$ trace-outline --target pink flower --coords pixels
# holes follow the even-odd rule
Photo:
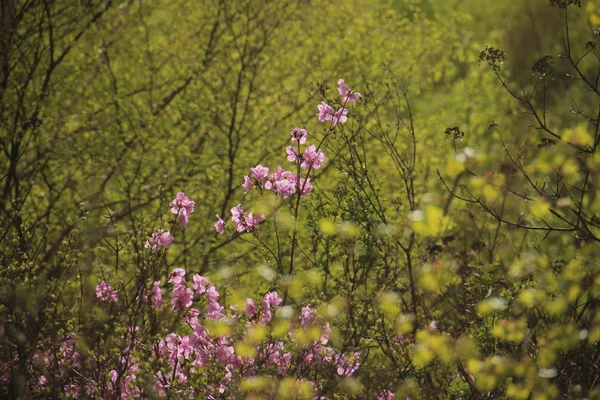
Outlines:
[[[188,227],[187,226],[189,222],[189,212],[187,211],[188,210],[184,208],[180,210],[178,214],[179,215],[179,219],[184,227]]]
[[[231,220],[236,223],[237,223],[244,219],[245,213],[241,207],[241,204],[238,204],[238,205],[230,209],[232,215]]]
[[[243,185],[245,189],[245,194],[247,194],[254,186],[254,184],[248,176],[244,176],[244,181]]]
[[[282,300],[279,296],[278,293],[273,291],[274,292],[269,292],[264,295],[262,303],[264,307],[272,306],[275,307],[279,306],[282,302]]]
[[[211,282],[205,277],[204,277],[197,274],[193,276],[193,285],[197,293],[202,293],[206,292],[208,288],[212,286]]]
[[[64,392],[67,397],[69,397],[77,399],[81,394],[81,389],[78,385],[74,384],[68,384],[63,387]]]
[[[65,368],[70,362],[70,367],[77,367],[81,366],[82,362],[82,358],[80,354],[76,351],[76,339],[72,337],[67,337],[60,345],[59,350],[61,354],[58,361],[61,372],[65,372]]]
[[[267,308],[263,308],[261,315],[262,316],[261,321],[262,323],[266,325],[267,324],[272,320],[273,314],[270,308],[268,306]]]
[[[291,172],[285,170],[280,166],[279,165],[276,171],[272,173],[271,178],[275,181],[283,179],[291,174]]]
[[[171,386],[170,379],[170,375],[162,372],[156,372],[154,376],[153,377],[154,384],[157,391],[160,397],[166,397],[166,392],[165,388],[169,388]]]
[[[310,181],[310,178],[300,178],[299,187],[300,187],[301,195],[303,196],[307,196],[312,191],[313,187]]]
[[[238,219],[238,221],[236,223],[236,230],[239,234],[240,233],[247,231],[247,227],[245,223],[245,217],[241,218],[243,219]]]
[[[246,225],[248,231],[254,230],[259,224],[261,222],[264,220],[264,216],[262,215],[254,217],[253,213],[249,213],[245,221]]]
[[[158,308],[162,307],[164,303],[162,296],[162,292],[160,287],[160,283],[159,281],[155,281],[151,290],[151,296],[154,306]]]
[[[171,305],[174,311],[179,311],[187,308],[191,306],[193,302],[192,300],[193,296],[193,290],[189,289],[184,285],[177,285],[173,292],[174,296],[171,301]]]
[[[187,359],[193,354],[194,350],[193,346],[195,339],[193,339],[193,336],[185,336],[180,338],[180,345],[178,351],[181,356],[186,359]]]
[[[185,281],[184,277],[186,273],[185,269],[181,268],[177,268],[173,270],[169,276],[168,281],[170,283],[174,283],[175,286],[185,285]]]
[[[262,314],[261,323],[268,324],[271,320],[273,315],[271,310],[271,306],[276,307],[282,303],[282,299],[278,296],[277,292],[269,292],[263,297],[262,304]]]
[[[323,345],[327,344],[329,340],[331,333],[331,329],[329,324],[327,321],[322,327],[322,334],[320,338],[320,343]]]
[[[339,123],[344,123],[347,121],[347,117],[348,109],[344,108],[341,108],[337,111],[336,111],[332,117],[332,125],[335,126]]]
[[[361,96],[361,94],[357,92],[353,92],[345,83],[343,79],[339,79],[338,82],[338,90],[340,94],[343,98],[341,103],[355,103]]]
[[[297,192],[299,188],[302,196],[306,196],[312,191],[313,187],[309,178],[300,178],[298,182],[298,176],[292,172],[283,170],[280,166],[278,170],[270,176],[270,180],[265,185],[266,189],[271,190],[280,195],[285,199]],[[321,166],[325,155],[321,152],[312,154],[311,152],[314,152],[314,145],[311,150],[306,149],[311,158],[305,164],[309,164],[314,161],[316,165]]]
[[[264,182],[267,178],[269,171],[269,169],[259,164],[255,167],[251,169],[251,177],[260,181],[264,183]]]
[[[171,245],[175,239],[174,238],[171,234],[170,232],[165,232],[160,235],[159,240],[159,244],[166,249],[168,249]]]
[[[222,220],[218,214],[217,215],[217,220],[213,225],[217,233],[220,234],[224,233],[225,229],[225,221]]]
[[[302,168],[307,170],[311,168],[318,169],[322,166],[325,158],[325,154],[321,150],[317,150],[316,146],[312,145],[307,147],[303,155],[303,161],[301,165]]]
[[[186,381],[188,378],[182,370],[181,368],[181,364],[177,364],[177,366],[175,370],[176,372],[175,376],[178,383],[180,383],[180,384]]]
[[[254,315],[256,311],[256,306],[254,301],[250,298],[248,298],[245,303],[245,312],[246,316],[250,317],[254,316]]]
[[[279,194],[285,199],[287,198],[296,192],[296,184],[295,180],[285,179],[284,179],[273,182],[273,191],[278,194]]]
[[[290,352],[284,354],[284,344],[281,340],[269,345],[266,351],[267,359],[265,363],[266,367],[276,366],[277,370],[280,375],[284,375],[289,369],[292,357]]]
[[[326,102],[321,102],[321,103],[318,107],[318,112],[317,112],[320,123],[332,119],[334,113],[334,109],[330,106],[325,103]]]
[[[114,370],[109,371],[109,373],[108,374],[111,385],[110,386],[110,391],[113,395],[114,393],[114,392],[117,388],[116,382],[117,382],[118,375],[119,375],[117,371],[113,369]]]
[[[297,159],[297,152],[295,147],[291,146],[287,146],[286,149],[287,156],[287,160],[291,162],[295,162]]]
[[[157,230],[152,234],[151,238],[146,241],[145,246],[146,248],[150,248],[153,250],[157,250],[162,247],[163,248],[168,249],[171,245],[175,239],[170,232],[162,232],[161,230]]]
[[[117,290],[114,289],[103,280],[101,283],[96,286],[96,296],[100,301],[107,302],[118,302],[117,294]]]
[[[216,301],[220,295],[216,288],[215,287],[211,285],[206,291],[208,299],[212,301]]]
[[[223,318],[224,316],[223,311],[224,313],[224,307],[219,304],[216,300],[209,299],[209,301],[206,307],[206,319],[209,320],[217,320]]]
[[[198,316],[200,315],[200,311],[192,308],[193,309],[188,310],[185,315],[184,318],[185,322],[189,324],[191,326],[198,324]]]
[[[318,107],[318,114],[320,122],[328,121],[332,121],[332,126],[336,126],[339,123],[343,123],[347,121],[347,117],[348,109],[344,108],[341,108],[336,111],[330,106],[323,102]]]
[[[174,333],[169,333],[162,342],[159,343],[159,350],[162,355],[170,354],[170,360],[173,361],[178,357],[178,353],[179,345],[181,341],[181,337]]]
[[[244,232],[248,230],[246,225],[245,223],[245,219],[243,220],[241,220],[236,223],[236,230],[239,234],[240,233]]]
[[[241,204],[239,204],[231,209],[231,220],[236,223],[236,231],[240,233],[245,232],[249,232],[256,228],[260,222],[264,221],[264,216],[254,217],[252,213],[246,214],[241,207]]]
[[[355,352],[352,356],[348,357],[343,354],[337,355],[336,361],[337,371],[338,375],[346,377],[354,374],[360,365],[359,359],[361,354]]]
[[[322,362],[328,363],[334,361],[336,354],[335,350],[333,348],[329,347],[322,347],[318,346],[319,351],[318,355]]]
[[[289,369],[291,365],[291,362],[292,356],[291,352],[287,352],[281,356],[277,362],[277,369],[279,374],[281,375],[285,375]]]
[[[217,354],[216,358],[217,362],[224,363],[225,363],[229,362],[231,358],[234,354],[234,348],[231,346],[226,346],[222,345],[217,348]]]
[[[4,385],[5,385],[11,382],[11,376],[10,369],[4,367],[4,364],[1,360],[0,362],[0,368],[1,366],[4,371],[0,374],[0,383]]]
[[[304,129],[296,127],[291,132],[291,141],[294,142],[300,142],[298,143],[303,144],[306,142],[307,138],[307,131]]]
[[[302,307],[300,316],[301,324],[302,325],[304,326],[312,324],[314,321],[313,313],[313,309],[309,306],[304,306],[306,307]]]
[[[195,202],[190,200],[183,192],[178,192],[175,199],[170,203],[171,209],[172,214],[178,214],[181,209],[186,209],[189,214],[193,213],[194,211]]]
[[[139,326],[134,326],[132,325],[128,327],[127,330],[128,333],[133,334],[139,331]]]
[[[376,400],[393,400],[394,398],[394,393],[389,390],[386,389],[379,392]]]
[[[175,199],[170,203],[172,213],[178,215],[181,222],[184,227],[188,225],[189,219],[189,215],[194,212],[195,202],[190,200],[183,192],[178,192]]]

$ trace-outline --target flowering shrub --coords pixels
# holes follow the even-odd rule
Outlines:
[[[340,377],[353,376],[360,364],[359,353],[344,355],[329,345],[330,328],[311,307],[305,306],[295,318],[290,307],[281,309],[282,300],[276,292],[265,293],[258,306],[249,297],[243,312],[237,312],[232,305],[227,311],[219,302],[220,293],[208,279],[197,274],[193,276],[191,286],[185,279],[186,271],[180,268],[172,271],[168,280],[172,287],[169,306],[164,301],[159,282],[154,282],[148,301],[159,315],[170,313],[181,319],[178,331],[165,334],[161,339],[153,340],[139,326],[127,328],[130,344],[119,353],[117,366],[111,370],[101,362],[102,354],[87,354],[85,359],[78,349],[77,335],[72,334],[62,339],[56,352],[47,348],[42,355],[36,352],[30,362],[42,375],[32,374],[31,394],[47,394],[46,386],[55,384],[57,379],[64,382],[63,389],[68,398],[102,397],[137,398],[157,395],[161,397],[233,398],[248,386],[250,391],[257,389],[248,383],[260,377],[292,378],[305,387],[304,392],[314,395],[323,391],[325,383],[319,377],[335,374]],[[156,369],[153,374],[137,363],[144,358],[150,358]],[[103,281],[96,289],[104,294],[110,287]],[[263,389],[268,393],[276,393],[275,387],[267,383]]]
[[[0,398],[248,398],[367,399],[598,398],[600,268],[597,262],[600,237],[597,150],[600,138],[595,97],[599,94],[597,63],[598,29],[588,29],[584,53],[569,43],[584,34],[567,28],[561,57],[540,56],[516,88],[514,55],[489,46],[478,55],[481,67],[491,66],[490,78],[478,73],[472,39],[453,33],[465,20],[425,20],[417,1],[401,20],[376,5],[379,20],[371,27],[348,19],[347,13],[361,1],[335,4],[336,22],[344,36],[322,30],[320,52],[332,37],[355,45],[315,58],[333,57],[351,73],[360,72],[344,59],[376,65],[379,60],[355,50],[357,33],[369,43],[370,32],[388,24],[403,33],[388,45],[418,49],[420,64],[411,63],[411,51],[402,51],[401,63],[383,61],[386,77],[364,75],[359,94],[339,78],[336,90],[320,82],[309,85],[310,109],[300,105],[304,96],[285,79],[277,89],[267,88],[263,65],[286,64],[263,51],[281,30],[270,31],[269,12],[304,2],[215,2],[208,5],[197,35],[203,54],[201,63],[182,70],[195,72],[169,93],[168,86],[176,77],[148,81],[145,73],[140,85],[123,85],[122,67],[110,41],[105,41],[93,68],[110,71],[110,94],[94,112],[74,106],[80,93],[55,115],[36,105],[53,92],[50,74],[67,53],[57,53],[73,35],[51,34],[73,24],[103,30],[102,11],[92,12],[95,1],[86,6],[86,19],[64,25],[56,7],[69,2],[62,0],[24,6],[25,19],[11,39],[30,49],[27,25],[42,27],[35,55],[50,57],[44,75],[20,85],[27,73],[10,76],[2,107],[16,103],[10,122],[1,110],[2,144],[10,162],[4,163],[2,208],[0,301]],[[62,165],[60,156],[47,157],[47,136],[57,143],[69,135],[75,144],[101,143],[109,147],[107,160],[76,158],[77,168],[56,169],[57,178],[45,173],[45,165]],[[515,118],[492,87],[505,90],[527,113],[534,128],[531,136],[503,129]],[[118,37],[131,9],[139,7],[140,32],[153,39],[151,10],[134,2],[120,7],[109,37]],[[564,26],[584,2],[550,2]],[[313,118],[277,139],[275,132],[302,113]],[[74,183],[79,175],[98,181],[96,194]],[[433,32],[412,45],[405,35],[413,29]],[[228,69],[213,80],[209,67],[214,58]],[[50,125],[65,129],[65,135],[35,134]],[[91,92],[96,72],[87,80],[72,81]],[[152,69],[174,72],[169,64],[148,62]],[[25,50],[5,65],[29,61]],[[103,131],[119,132],[119,140],[103,137]],[[590,23],[600,21],[589,1]],[[44,181],[25,188],[30,175]],[[277,24],[288,29],[287,10]],[[573,97],[553,91],[556,82]],[[142,59],[152,61],[153,42]],[[563,110],[562,98],[572,98],[572,106]],[[164,2],[170,12],[183,4]],[[288,36],[277,45],[294,47]],[[454,109],[463,96],[475,98]],[[329,15],[317,6],[312,16]],[[58,145],[52,154],[72,149]],[[449,76],[461,84],[444,85]],[[56,36],[58,46],[45,47]],[[438,122],[449,119],[446,131]],[[413,103],[413,92],[424,98]]]
[[[31,370],[26,387],[30,396],[53,396],[58,387],[67,398],[141,398],[151,396],[163,398],[235,398],[241,393],[264,393],[270,396],[287,392],[291,388],[303,397],[320,399],[335,390],[334,382],[356,374],[362,359],[358,352],[341,352],[331,345],[331,326],[310,306],[296,308],[286,304],[276,291],[269,291],[258,301],[248,298],[240,305],[224,303],[215,285],[206,277],[195,273],[188,282],[186,269],[174,268],[164,282],[159,279],[167,251],[177,242],[171,232],[188,227],[196,203],[180,191],[170,203],[171,211],[176,217],[169,223],[170,229],[157,228],[145,242],[147,260],[136,284],[121,284],[119,291],[104,280],[95,285],[97,303],[90,314],[91,327],[109,323],[116,330],[78,331],[77,327],[50,342],[26,359],[2,360],[2,385],[11,381],[10,364],[24,362]],[[300,198],[308,196],[313,189],[310,173],[322,167],[325,155],[320,146],[336,125],[347,120],[347,109],[341,107],[337,112],[323,103],[319,107],[319,121],[331,121],[331,128],[320,143],[307,145],[308,133],[303,127],[292,130],[291,141],[296,145],[286,147],[287,160],[296,165],[295,172],[285,170],[281,165],[272,171],[261,165],[251,168],[250,176],[245,176],[243,185],[247,193],[254,188],[261,194],[270,191],[283,200],[296,196],[296,212]],[[254,233],[266,216],[247,213],[239,204],[232,208],[230,220],[236,227],[231,231],[240,234],[247,232]],[[355,102],[361,95],[351,91],[340,79],[340,93],[346,102]],[[227,230],[227,223],[218,216],[214,226],[219,235]]]
[[[342,377],[353,375],[359,366],[359,357],[357,353],[350,356],[340,353],[328,345],[330,332],[329,324],[322,321],[311,307],[303,307],[298,317],[291,319],[290,310],[281,309],[282,300],[275,291],[266,293],[258,305],[249,297],[245,302],[244,312],[237,312],[233,306],[227,309],[219,303],[219,292],[209,280],[198,275],[193,276],[192,289],[188,287],[183,269],[175,269],[169,280],[173,285],[171,307],[173,312],[179,312],[185,321],[185,333],[169,333],[154,345],[153,354],[163,367],[154,374],[154,383],[160,396],[179,394],[196,397],[209,398],[232,397],[253,379],[266,376],[293,378],[310,386],[311,392],[318,393],[324,389],[322,382],[312,380],[320,374],[332,370]],[[218,333],[213,333],[211,328],[206,327],[211,324]],[[283,315],[278,319],[274,317],[278,312]],[[268,392],[275,389],[270,387]]]

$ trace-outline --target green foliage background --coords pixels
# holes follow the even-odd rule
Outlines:
[[[14,398],[27,392],[27,366],[5,360],[24,359],[51,338],[78,330],[91,346],[118,347],[118,336],[98,332],[104,325],[125,331],[121,318],[129,309],[113,310],[98,318],[93,287],[103,279],[113,283],[128,305],[135,303],[135,285],[166,278],[174,267],[205,275],[224,288],[230,305],[249,295],[279,290],[295,305],[312,304],[332,323],[336,345],[344,351],[358,349],[363,357],[358,377],[333,384],[339,398],[374,398],[381,389],[396,391],[398,398],[592,398],[597,395],[600,325],[596,309],[598,295],[598,217],[597,94],[585,87],[564,58],[565,9],[549,7],[547,1],[438,0],[352,1],[185,0],[113,1],[12,1],[2,4],[0,98],[1,269],[0,274],[0,358],[15,378],[8,391]],[[251,166],[281,164],[291,128],[302,125],[314,139],[327,135],[314,114],[319,101],[335,102],[339,77],[364,96],[352,109],[348,123],[324,142],[327,164],[314,178],[315,191],[300,207],[297,240],[293,206],[253,192],[245,196],[240,185]],[[167,204],[181,190],[197,203],[188,228],[176,232],[176,243],[159,266],[152,266],[143,244],[156,227],[168,228]],[[213,233],[215,213],[225,217],[237,203],[268,215],[259,232],[267,247],[277,250],[275,259],[265,248]],[[546,130],[536,128],[530,109],[507,93],[530,93],[540,80],[530,67],[546,53],[553,57],[555,72],[542,99],[539,90],[530,99],[537,107],[544,103],[544,120],[563,139],[554,146],[537,147]],[[600,24],[600,4],[584,0],[581,8],[568,6],[569,38],[574,54],[584,54],[587,41],[597,42],[590,26]],[[505,50],[507,58],[500,71],[505,87],[478,55],[487,45]],[[585,76],[597,77],[598,59],[596,50],[578,65]],[[541,187],[560,186],[554,196],[536,193],[524,171]],[[444,130],[457,125],[465,136],[455,141]],[[468,145],[476,155],[461,163],[456,157]],[[591,221],[585,228],[573,207]]]

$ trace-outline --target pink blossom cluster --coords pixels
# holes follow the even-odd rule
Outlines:
[[[165,232],[157,228],[153,233],[151,237],[145,242],[145,247],[153,250],[157,250],[161,248],[168,249],[175,240],[172,234],[168,231]]]
[[[247,213],[241,208],[241,204],[239,204],[231,209],[231,219],[236,225],[236,231],[238,232],[251,231],[257,227],[258,225],[265,218],[262,216],[254,217],[252,213]]]
[[[324,382],[317,380],[327,368],[341,377],[355,375],[360,364],[359,353],[345,354],[339,352],[329,345],[331,330],[311,306],[302,307],[297,318],[291,321],[290,334],[278,337],[268,334],[257,343],[250,333],[258,327],[267,327],[266,332],[271,332],[277,311],[283,306],[283,300],[276,291],[267,292],[257,303],[249,297],[245,302],[243,313],[227,307],[220,301],[220,293],[210,280],[196,273],[190,280],[184,268],[176,268],[169,274],[167,282],[172,288],[166,298],[159,281],[154,281],[147,290],[146,301],[161,318],[177,321],[174,325],[179,327],[148,346],[139,346],[144,330],[136,326],[129,326],[125,334],[119,335],[118,353],[107,358],[105,352],[113,349],[105,346],[89,348],[84,358],[80,353],[77,336],[73,334],[58,340],[55,348],[49,348],[42,352],[35,352],[30,363],[34,382],[29,389],[32,393],[42,393],[54,382],[61,382],[61,390],[67,398],[147,398],[157,393],[159,397],[186,396],[206,398],[227,398],[238,390],[241,379],[254,376],[292,377],[307,382],[318,392]],[[320,328],[321,336],[312,343],[298,342],[293,333],[300,329],[309,330],[314,327]],[[137,361],[141,354],[146,354],[149,348],[159,367],[153,371],[142,370]],[[97,285],[100,297],[118,301],[115,290],[104,281]],[[212,334],[208,327],[214,319],[232,327],[228,333]],[[246,343],[254,349],[253,355],[238,354],[235,343]],[[10,374],[2,373],[0,383],[10,381]],[[93,379],[82,377],[85,371],[94,371]],[[139,375],[147,373],[151,375],[140,380]],[[147,378],[151,378],[152,388],[147,385]]]
[[[230,219],[235,225],[237,233],[250,232],[254,230],[258,225],[258,224],[264,220],[264,216],[254,216],[253,213],[247,213],[242,209],[241,204],[239,204],[231,209],[231,215]],[[213,225],[217,233],[222,234],[225,230],[225,226],[226,222],[217,214],[217,221]]]
[[[185,228],[188,224],[189,220],[189,215],[194,212],[195,202],[191,200],[182,192],[178,192],[175,199],[170,203],[172,213],[177,215],[180,221]]]
[[[182,192],[178,192],[175,199],[171,201],[170,205],[172,214],[178,215],[176,221],[180,221],[183,227],[187,227],[189,220],[189,216],[194,212],[195,202],[191,200]],[[171,232],[160,229],[156,229],[145,243],[145,247],[149,248],[153,251],[170,248],[175,239]]]
[[[339,78],[338,83],[338,91],[342,98],[341,102],[344,104],[349,103],[355,103],[361,96],[361,94],[355,91],[353,91],[346,85],[344,80]]]
[[[345,83],[343,79],[338,79],[338,91],[342,98],[341,102],[343,106],[337,110],[336,110],[325,102],[321,102],[317,107],[318,111],[317,112],[318,118],[320,122],[331,121],[332,126],[335,126],[339,123],[345,123],[347,120],[348,109],[343,107],[348,103],[354,103],[361,97],[360,93],[351,90]]]
[[[35,379],[28,389],[32,393],[47,394],[50,387],[60,381],[62,385],[61,390],[64,397],[73,399],[84,398],[116,398],[127,399],[143,397],[143,388],[138,384],[136,372],[140,369],[130,356],[131,351],[135,349],[135,341],[131,341],[132,346],[127,346],[116,359],[119,367],[108,370],[108,364],[96,353],[91,352],[84,358],[78,351],[78,341],[74,334],[70,334],[66,337],[60,338],[57,342],[56,348],[49,347],[43,351],[34,352],[29,363],[31,373]],[[81,379],[83,369],[94,371],[94,379]]]
[[[303,196],[307,196],[312,190],[312,185],[309,178],[298,177],[298,175],[290,171],[285,170],[280,166],[274,171],[270,172],[269,168],[258,165],[251,169],[251,176],[244,176],[244,181],[245,193],[247,193],[253,188],[258,188],[273,191],[275,194],[280,195],[285,199],[298,192]],[[319,168],[324,159],[324,154],[320,159]]]
[[[219,301],[219,293],[214,285],[206,278],[197,274],[193,276],[191,284],[185,281],[186,271],[178,267],[170,274],[168,282],[173,285],[171,305],[173,311],[183,313],[188,330],[187,334],[171,332],[155,344],[154,351],[156,357],[163,362],[163,368],[154,373],[154,383],[159,395],[184,393],[205,398],[225,397],[233,391],[242,378],[257,375],[291,376],[305,380],[308,374],[316,368],[332,368],[341,377],[355,374],[359,366],[359,354],[344,355],[327,345],[331,331],[328,324],[324,323],[311,307],[303,307],[297,322],[297,327],[307,329],[315,325],[322,329],[322,337],[311,344],[297,344],[291,332],[287,337],[275,338],[268,336],[258,343],[249,341],[250,332],[258,326],[268,326],[274,321],[273,317],[283,302],[276,291],[266,293],[258,305],[253,299],[247,298],[243,313],[237,312],[232,306],[228,311]],[[232,327],[230,334],[212,335],[205,322],[217,319]],[[253,343],[254,356],[237,354],[235,343]],[[201,387],[192,384],[203,376],[207,383]],[[301,364],[294,364],[294,360],[301,360]]]
[[[310,306],[306,306],[301,309],[301,313],[299,318],[301,326],[307,329],[313,326],[319,326],[321,330],[321,337],[302,352],[302,366],[306,368],[312,368],[326,364],[330,364],[335,366],[335,370],[338,375],[344,377],[353,375],[358,369],[360,365],[360,354],[356,352],[349,356],[337,352],[331,347],[327,346],[331,333],[331,329],[329,323],[323,323],[320,318]]]
[[[134,363],[128,363],[122,359],[122,368],[125,370],[119,383],[119,372],[115,369],[109,371],[109,383],[107,391],[106,389],[106,394],[114,398],[118,390],[121,394],[120,399],[142,398],[144,393],[143,389],[137,384],[137,377],[136,373],[139,369],[138,365]]]
[[[273,172],[267,167],[259,165],[250,169],[250,175],[246,175],[242,184],[245,190],[245,194],[256,188],[262,194],[264,190],[271,191],[285,199],[295,194],[303,197],[309,195],[313,188],[309,177],[311,170],[321,168],[325,159],[325,153],[320,149],[321,145],[308,145],[302,150],[300,145],[306,145],[308,134],[305,128],[296,127],[290,132],[292,145],[286,147],[286,154],[287,160],[298,165],[296,172],[286,170],[279,165]],[[361,94],[348,88],[343,79],[338,79],[338,91],[342,98],[341,102],[343,106],[336,110],[324,102],[318,105],[318,118],[320,122],[331,121],[332,127],[347,121],[348,108],[343,107],[348,103],[354,103],[360,98]],[[253,231],[265,217],[253,217],[252,213],[247,214],[242,211],[241,203],[231,209],[231,220],[235,225],[235,231],[239,233]],[[217,221],[212,224],[218,234],[224,233],[226,229],[226,222],[217,213]],[[307,171],[305,176],[300,175],[302,169]]]
[[[161,308],[164,304],[163,296],[162,295],[162,291],[160,287],[160,281],[155,281],[151,290],[151,295],[152,304],[157,308]]]
[[[286,149],[287,156],[287,160],[291,162],[295,162],[299,163],[302,169],[309,170],[313,168],[318,169],[322,166],[325,156],[322,150],[318,149],[315,145],[309,145],[305,150],[303,154],[299,154],[299,151],[293,146],[288,146]]]
[[[286,347],[284,341],[278,340],[268,344],[266,348],[261,349],[261,353],[259,355],[260,358],[265,360],[265,367],[270,368],[272,367],[276,369],[278,375],[286,375],[291,365],[292,358],[292,354],[290,351],[286,351]]]
[[[107,302],[117,302],[118,300],[117,294],[117,290],[113,289],[106,281],[102,281],[101,283],[96,286],[96,296],[100,301]]]
[[[265,190],[270,191],[286,199],[298,192],[302,197],[309,195],[313,188],[310,178],[301,176],[297,173],[286,170],[279,165],[276,170],[272,171],[268,168],[260,164],[250,169],[250,175],[244,176],[244,181],[245,195],[256,187],[261,193]],[[287,157],[289,161],[298,163],[302,169],[308,170],[320,168],[324,162],[325,156],[323,152],[312,144],[306,148],[303,154],[299,153],[300,145],[306,143],[307,133],[305,129],[299,128],[294,128],[291,133],[291,141],[297,143],[298,148],[292,146],[286,147]],[[251,213],[246,213],[242,208],[242,204],[232,207],[230,220],[235,224],[235,231],[239,233],[252,231],[264,220],[264,216],[255,216]],[[217,233],[225,233],[226,223],[217,213],[217,220],[213,225]]]
[[[317,106],[318,112],[317,111],[319,122],[331,121],[333,127],[339,123],[343,123],[347,121],[347,117],[348,109],[341,107],[337,111],[332,107],[323,101]]]

